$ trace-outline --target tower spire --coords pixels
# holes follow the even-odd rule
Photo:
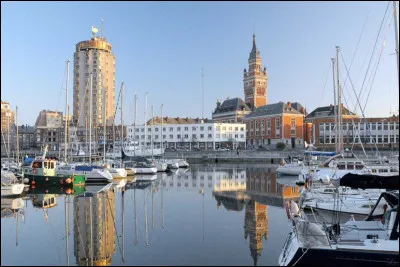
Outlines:
[[[257,50],[256,41],[256,36],[254,32],[253,34],[253,42],[252,51],[251,49],[249,60],[254,59],[257,57],[260,57],[260,53],[258,49]]]

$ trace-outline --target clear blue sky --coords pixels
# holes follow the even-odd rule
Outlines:
[[[356,92],[360,91],[382,19],[388,2],[5,2],[1,1],[1,99],[10,103],[14,110],[17,104],[19,111],[19,124],[34,124],[40,110],[46,109],[64,111],[65,91],[61,90],[66,60],[72,59],[76,43],[91,38],[91,25],[99,27],[103,16],[105,36],[112,45],[116,58],[116,96],[119,90],[121,82],[125,81],[124,121],[133,124],[134,94],[138,94],[138,120],[143,123],[145,91],[148,91],[148,116],[152,115],[150,105],[154,105],[154,115],[160,115],[160,106],[164,103],[164,116],[177,117],[202,117],[201,68],[204,67],[204,116],[210,118],[218,98],[223,100],[229,97],[244,97],[242,77],[252,45],[252,35],[255,30],[263,62],[269,72],[268,93],[268,103],[298,101],[310,112],[317,107],[333,103],[331,58],[336,55],[335,46],[339,44],[348,68],[354,55],[354,61],[350,73]],[[366,116],[389,116],[389,112],[397,110],[399,101],[392,2],[390,2],[387,16],[382,29],[361,96],[361,105],[365,105],[369,89],[371,89],[366,109]],[[350,109],[354,110],[355,96],[348,79],[343,90]],[[371,81],[384,39],[385,45],[372,88]],[[342,83],[346,77],[345,67],[341,61]],[[72,74],[69,84],[70,104],[72,100]],[[355,53],[360,34],[361,40]]]

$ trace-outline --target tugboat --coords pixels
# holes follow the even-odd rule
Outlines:
[[[57,160],[53,158],[46,158],[47,146],[44,149],[43,155],[35,158],[35,159],[30,166],[24,167],[23,171],[24,183],[29,184],[33,187],[36,186],[64,186],[68,187],[83,186],[85,185],[85,175],[73,175],[57,174],[56,172]]]

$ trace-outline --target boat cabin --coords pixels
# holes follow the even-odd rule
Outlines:
[[[31,166],[31,170],[28,169],[30,168],[26,168],[25,171],[27,173],[31,172],[34,175],[52,176],[56,176],[56,160],[54,159],[35,159],[32,164]]]

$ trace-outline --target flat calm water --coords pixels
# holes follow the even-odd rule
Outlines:
[[[183,169],[170,173],[158,173],[154,182],[128,184],[124,192],[114,187],[108,189],[103,186],[87,185],[85,193],[67,195],[54,192],[40,194],[30,190],[19,199],[1,199],[1,265],[212,265],[277,265],[279,255],[290,228],[283,205],[286,200],[299,198],[299,188],[294,184],[297,177],[287,178],[277,178],[274,166],[255,164],[198,165],[192,164],[190,169]]]

